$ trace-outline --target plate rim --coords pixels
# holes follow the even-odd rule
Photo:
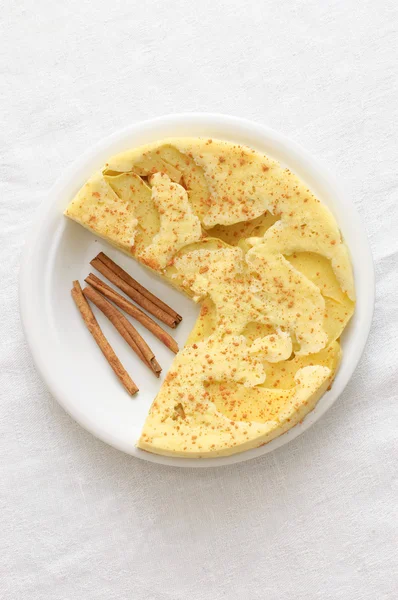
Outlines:
[[[38,208],[32,224],[32,230],[25,243],[21,258],[19,280],[19,302],[22,326],[36,368],[52,395],[68,414],[84,428],[96,437],[115,448],[138,458],[164,465],[184,467],[215,467],[237,463],[261,456],[278,448],[299,436],[321,418],[336,401],[345,388],[352,376],[362,355],[371,327],[375,301],[375,277],[373,260],[370,246],[362,220],[354,204],[331,173],[328,168],[298,143],[270,127],[239,117],[215,113],[192,113],[167,114],[166,115],[131,124],[102,139],[74,160],[53,185]],[[33,314],[29,292],[34,272],[32,248],[43,242],[40,238],[45,222],[51,212],[51,198],[57,194],[82,170],[113,144],[127,137],[142,134],[162,126],[188,123],[206,126],[223,124],[232,128],[243,128],[259,138],[266,138],[273,141],[276,145],[296,155],[299,161],[306,163],[310,170],[328,183],[336,197],[345,201],[347,210],[354,223],[363,254],[363,262],[367,277],[367,298],[362,319],[360,331],[351,332],[356,338],[355,354],[346,370],[345,376],[340,378],[338,391],[332,387],[333,395],[328,391],[328,401],[321,403],[323,396],[314,409],[298,424],[264,446],[223,457],[197,459],[157,455],[142,450],[133,446],[127,447],[101,428],[95,428],[91,422],[76,410],[72,410],[67,400],[46,366],[43,355],[42,346],[32,325]]]

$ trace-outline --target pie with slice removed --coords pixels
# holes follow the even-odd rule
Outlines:
[[[198,138],[173,138],[135,149],[113,157],[85,184],[68,206],[65,214],[146,266],[201,305],[200,315],[184,347],[176,356],[149,411],[138,445],[146,451],[164,455],[199,458],[229,455],[265,444],[300,422],[332,383],[341,359],[340,337],[354,311],[355,291],[349,254],[333,215],[294,173],[269,157],[247,147],[223,141]]]

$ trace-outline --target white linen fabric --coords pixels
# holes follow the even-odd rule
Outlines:
[[[7,600],[198,600],[283,599],[380,600],[397,598],[397,503],[398,187],[398,124],[397,44],[398,10],[396,0],[272,1],[199,0],[90,2],[86,0],[5,2],[0,13],[1,131],[0,260],[0,598]],[[142,462],[110,448],[83,430],[59,407],[36,372],[20,326],[17,284],[20,254],[36,208],[58,176],[86,148],[126,124],[163,114],[186,111],[221,112],[246,117],[273,127],[301,143],[338,174],[361,212],[372,246],[377,271],[377,299],[373,327],[364,356],[348,387],[327,415],[292,443],[262,458],[233,466],[204,470],[170,468]]]

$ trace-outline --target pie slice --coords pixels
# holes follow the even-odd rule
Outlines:
[[[200,458],[232,454],[265,444],[301,421],[332,383],[341,358],[339,339],[353,313],[355,298],[352,270],[348,252],[332,214],[292,172],[273,160],[249,148],[217,140],[183,138],[167,140],[129,151],[114,157],[86,183],[64,213],[145,265],[201,305],[200,315],[184,347],[176,356],[147,417],[138,446],[147,451],[165,455]]]

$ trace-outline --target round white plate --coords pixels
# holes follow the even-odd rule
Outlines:
[[[362,223],[353,205],[326,170],[301,147],[273,130],[245,120],[228,116],[208,114],[182,114],[163,117],[131,126],[109,137],[79,158],[55,185],[42,205],[30,239],[24,251],[20,279],[20,306],[26,337],[38,369],[53,395],[71,416],[94,435],[116,448],[145,460],[176,466],[216,466],[238,462],[262,455],[290,441],[319,419],[335,401],[346,385],[360,359],[370,328],[374,303],[374,275],[372,257]],[[114,349],[141,390],[133,399],[123,389],[85,327],[69,293],[73,279],[79,279],[81,283],[91,270],[89,262],[101,249],[149,289],[176,309],[183,317],[183,322],[174,333],[178,343],[182,346],[197,317],[198,306],[147,271],[133,260],[109,246],[78,225],[62,216],[64,209],[87,178],[113,155],[122,151],[164,138],[180,136],[201,136],[224,139],[247,145],[278,159],[301,177],[334,214],[350,250],[354,268],[357,302],[355,314],[343,337],[343,360],[333,385],[303,422],[265,446],[228,457],[198,460],[157,456],[140,450],[135,446],[149,408],[172,361],[173,355],[147,331],[136,325],[153,349],[163,369],[161,381],[157,380],[138,359],[104,316],[94,309],[101,326]]]

